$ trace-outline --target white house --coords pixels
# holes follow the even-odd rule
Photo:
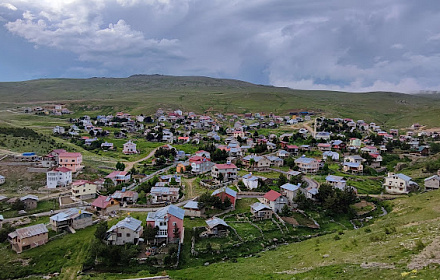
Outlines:
[[[137,149],[136,148],[136,144],[134,143],[130,140],[124,144],[123,147],[123,153],[126,154],[134,154],[138,153]]]
[[[418,184],[410,180],[412,178],[401,173],[397,174],[392,173],[388,173],[388,176],[384,178],[385,180],[384,184],[383,185],[387,193],[396,194],[406,194],[415,189],[418,188]]]
[[[69,168],[63,167],[58,167],[46,173],[47,181],[47,185],[46,183],[47,188],[55,188],[58,186],[66,186],[72,183],[72,172]]]
[[[426,190],[432,190],[439,189],[440,185],[440,176],[438,175],[434,175],[430,177],[429,177],[424,180],[424,185]]]
[[[295,160],[295,164],[299,167],[299,170],[305,173],[314,173],[318,172],[319,168],[319,163],[316,159],[312,158],[308,158],[303,155],[303,156]]]
[[[263,198],[263,202],[270,207],[273,211],[277,213],[281,211],[284,206],[288,204],[288,198],[284,196],[277,192],[273,190],[271,190],[265,194]]]
[[[0,175],[0,185],[4,184],[5,182],[6,181],[4,176],[2,175]]]
[[[258,178],[258,177],[252,175],[252,173],[250,173],[243,176],[242,177],[243,184],[250,190],[258,188],[259,183]]]

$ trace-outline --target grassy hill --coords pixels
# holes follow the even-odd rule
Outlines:
[[[156,75],[136,75],[126,78],[57,79],[49,79],[7,83],[0,83],[0,107],[7,108],[40,104],[57,103],[65,103],[71,109],[79,113],[97,114],[102,113],[113,113],[118,110],[147,114],[152,113],[159,107],[166,109],[180,109],[199,113],[210,112],[233,113],[258,112],[286,114],[292,111],[304,110],[317,112],[330,117],[346,117],[375,122],[382,125],[404,127],[416,122],[433,127],[437,125],[437,121],[440,117],[440,112],[437,108],[440,104],[440,99],[435,95],[412,95],[384,92],[360,93],[296,90],[286,88],[258,85],[236,80],[216,79],[205,77],[180,77]]]

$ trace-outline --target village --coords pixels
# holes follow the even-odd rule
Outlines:
[[[158,109],[153,116],[135,115],[119,112],[114,115],[83,116],[78,118],[66,118],[66,125],[53,127],[52,136],[70,144],[52,149],[47,154],[39,154],[33,151],[2,155],[0,161],[0,188],[0,242],[10,242],[10,249],[20,254],[58,239],[67,239],[94,225],[97,250],[86,260],[84,267],[106,266],[132,264],[131,260],[153,267],[178,267],[180,263],[205,265],[222,260],[252,255],[288,243],[296,242],[325,234],[343,234],[344,230],[357,229],[388,213],[386,200],[399,196],[439,189],[440,181],[439,167],[426,164],[423,168],[424,172],[414,179],[401,171],[420,159],[439,152],[439,131],[426,130],[418,123],[404,130],[389,128],[385,131],[381,126],[361,120],[329,118],[310,112],[291,112],[287,117],[261,113],[198,115],[192,112]],[[43,184],[17,189],[7,173],[18,169],[22,177],[32,173]],[[116,159],[116,166],[88,166],[78,149]],[[58,104],[53,111],[42,108],[25,108],[24,114],[69,115],[71,111]],[[110,246],[120,246],[119,254],[128,256],[114,261],[108,259]]]

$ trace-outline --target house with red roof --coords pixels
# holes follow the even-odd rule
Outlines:
[[[105,179],[111,179],[115,186],[122,183],[127,183],[130,181],[131,177],[131,176],[128,172],[124,171],[114,171],[105,177]]]
[[[196,156],[204,157],[208,159],[210,159],[210,152],[202,150],[200,150],[196,152],[195,155]]]
[[[210,171],[214,163],[212,163],[210,159],[205,157],[199,156],[195,155],[197,156],[192,156],[189,160],[191,167],[191,172],[195,174],[202,174]]]
[[[46,173],[47,181],[46,187],[51,188],[55,188],[58,186],[64,187],[72,183],[72,172],[73,171],[68,168],[64,167],[58,167]]]
[[[120,203],[116,200],[110,197],[106,196],[100,196],[92,202],[91,206],[91,210],[97,212],[98,212],[102,215],[105,215],[118,210],[120,206]]]
[[[72,172],[76,172],[82,168],[81,164],[82,162],[82,154],[78,152],[73,153],[69,152],[62,152],[58,154],[58,163],[59,167],[64,167],[69,168]]]
[[[271,190],[265,194],[263,198],[263,203],[267,205],[276,213],[282,212],[281,211],[285,204],[286,206],[288,203],[288,199],[280,193],[273,190]]]
[[[211,175],[215,181],[222,183],[223,182],[232,181],[238,178],[237,175],[237,167],[236,165],[229,162],[225,163],[227,164],[215,164],[211,169]]]

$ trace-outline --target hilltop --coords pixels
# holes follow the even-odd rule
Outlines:
[[[311,111],[331,117],[343,117],[373,121],[381,125],[388,126],[406,127],[416,122],[433,127],[440,117],[440,113],[437,109],[440,104],[440,100],[437,95],[414,95],[386,92],[355,93],[328,91],[295,90],[287,88],[259,85],[236,80],[211,78],[207,77],[150,75],[134,75],[127,78],[54,79],[44,79],[19,82],[0,83],[1,107],[6,108],[44,104],[63,103],[76,112],[94,115],[118,110],[129,111],[135,114],[151,114],[159,107],[166,109],[180,109],[197,113],[212,112],[228,113],[271,112],[282,115],[301,110]]]

